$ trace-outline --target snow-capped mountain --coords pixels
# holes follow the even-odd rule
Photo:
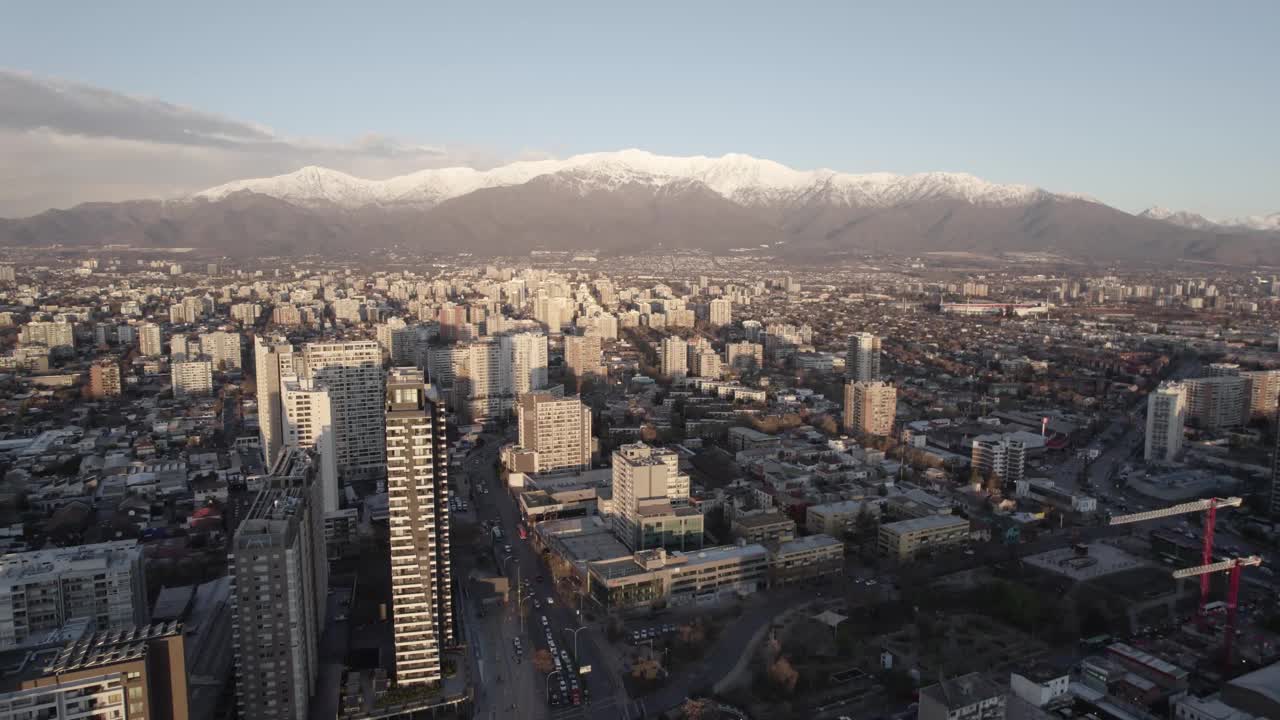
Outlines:
[[[1051,194],[1031,186],[992,183],[968,174],[939,172],[905,175],[887,173],[851,174],[822,169],[802,172],[772,161],[734,153],[717,158],[662,156],[634,149],[616,152],[584,154],[561,160],[522,161],[483,171],[467,168],[430,169],[384,180],[367,180],[326,168],[308,167],[282,176],[236,181],[199,192],[194,196],[214,200],[246,190],[302,205],[332,204],[348,208],[401,205],[427,207],[483,189],[519,185],[547,175],[584,193],[615,189],[628,185],[659,187],[696,181],[741,206],[787,205],[814,202],[853,207],[891,207],[922,200],[953,199],[984,207],[1010,207],[1027,205]]]
[[[1246,230],[1270,232],[1280,230],[1280,212],[1269,214],[1222,220],[1213,220],[1199,214],[1186,211],[1173,211],[1156,205],[1139,213],[1139,217],[1159,220],[1180,226],[1203,230],[1224,230],[1237,231]]]

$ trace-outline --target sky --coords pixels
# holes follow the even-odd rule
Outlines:
[[[304,164],[322,164],[373,178],[453,163],[487,167],[515,159],[637,147],[666,155],[746,153],[803,169],[825,167],[848,172],[964,171],[996,182],[1016,182],[1089,195],[1131,212],[1154,204],[1223,218],[1280,211],[1280,43],[1280,2],[1026,2],[802,2],[472,2],[85,3],[44,0],[7,6],[0,39],[0,217],[83,201],[178,195],[232,179],[288,172]]]

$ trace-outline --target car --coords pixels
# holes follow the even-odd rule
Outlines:
[[[554,600],[552,597],[548,596],[546,599],[547,604],[550,605],[554,605]]]
[[[339,622],[343,622],[348,620],[348,615],[342,613],[335,616],[335,621]]]
[[[537,599],[535,598],[533,601],[534,608],[539,611],[542,607],[542,606],[541,602]]]

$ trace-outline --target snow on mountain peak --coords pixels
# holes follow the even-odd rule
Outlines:
[[[1050,194],[1030,186],[991,183],[966,173],[935,172],[907,175],[887,173],[849,174],[826,169],[800,171],[776,162],[736,153],[715,158],[662,156],[635,148],[621,151],[583,154],[560,160],[521,161],[484,171],[463,167],[429,169],[384,180],[367,180],[322,167],[310,166],[282,176],[235,181],[199,192],[194,197],[218,199],[245,189],[302,205],[333,204],[345,207],[410,205],[429,206],[485,188],[519,185],[538,177],[553,175],[571,179],[579,190],[610,189],[632,184],[662,187],[672,183],[700,182],[722,196],[742,205],[782,204],[817,198],[836,204],[882,207],[933,199],[957,199],[978,205],[1001,206],[1026,205]]]
[[[1190,228],[1206,230],[1227,230],[1280,231],[1280,212],[1268,214],[1221,220],[1214,220],[1193,212],[1185,211],[1175,211],[1159,206],[1153,206],[1139,213],[1139,217],[1154,219]]]

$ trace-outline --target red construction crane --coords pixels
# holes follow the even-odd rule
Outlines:
[[[1165,518],[1178,515],[1201,512],[1206,512],[1203,530],[1202,567],[1213,564],[1213,548],[1216,513],[1219,508],[1240,507],[1244,501],[1238,497],[1201,499],[1155,510],[1112,517],[1109,525],[1121,525]],[[1210,589],[1210,576],[1204,573],[1201,577],[1201,592],[1198,616],[1203,623],[1204,609],[1208,601]]]
[[[1213,573],[1229,572],[1229,580],[1227,596],[1227,618],[1223,644],[1224,662],[1230,667],[1232,656],[1232,647],[1236,631],[1235,624],[1238,600],[1240,576],[1242,568],[1250,566],[1260,566],[1263,560],[1257,556],[1248,557],[1236,558],[1173,571],[1172,576],[1177,579],[1199,576],[1204,584]]]

